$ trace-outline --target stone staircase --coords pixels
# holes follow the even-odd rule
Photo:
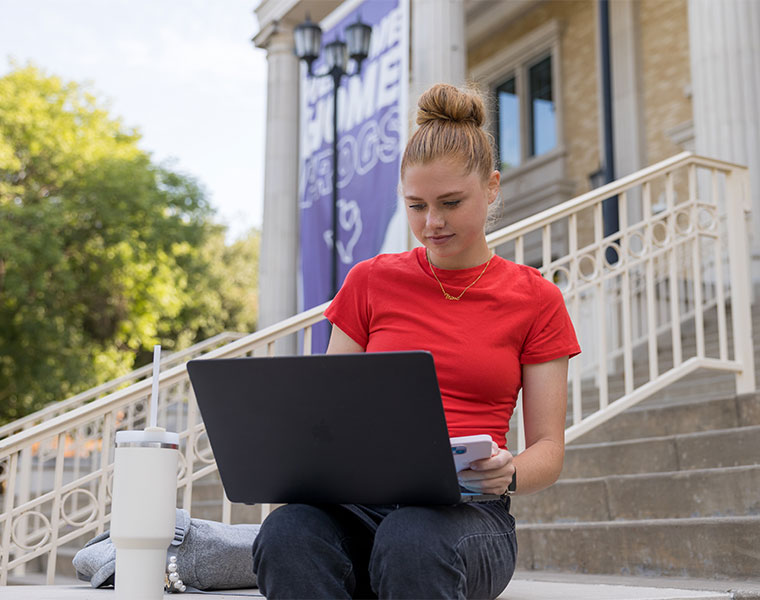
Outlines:
[[[514,498],[513,509],[518,522],[518,567],[525,577],[582,575],[647,577],[643,583],[676,577],[697,579],[750,581],[760,587],[760,393],[735,397],[732,375],[699,371],[576,440],[568,446],[561,481],[539,494]],[[222,520],[222,487],[216,472],[194,483],[191,516],[211,520]],[[87,541],[84,537],[61,548],[56,566],[58,583],[73,582],[72,556]],[[23,577],[9,576],[9,584],[43,583],[46,561],[41,557],[29,564]],[[262,507],[233,504],[231,523],[259,522]],[[760,303],[753,307],[756,373],[760,376]],[[708,355],[717,355],[717,332],[710,317],[705,316],[705,338]],[[672,355],[669,335],[658,338],[659,357],[663,368]],[[693,354],[694,336],[687,323],[682,329],[684,360]],[[584,381],[584,415],[596,409],[593,386]],[[636,379],[647,376],[647,356],[634,352]],[[619,376],[611,375],[608,381],[611,399],[622,393],[623,383]],[[509,433],[509,448],[516,448],[514,432]]]
[[[760,580],[760,393],[735,397],[733,375],[701,371],[664,389],[660,394],[590,432],[568,446],[562,477],[554,486],[538,494],[514,499],[513,510],[517,518],[520,550],[518,567],[524,573],[573,573],[704,579]],[[207,519],[221,519],[221,485],[216,473],[194,484],[192,516]],[[259,507],[232,505],[232,522],[250,522],[260,516]],[[706,314],[705,339],[708,354],[717,355],[717,328]],[[687,322],[681,329],[685,359],[694,353],[695,337]],[[664,334],[657,342],[663,369],[672,356],[670,336]],[[646,376],[647,356],[635,356],[636,378]],[[611,376],[609,382],[612,398],[624,386],[620,377]],[[584,393],[584,414],[595,410],[593,394]],[[753,308],[753,331],[760,333],[760,304]],[[756,335],[756,372],[760,374],[760,335]]]
[[[514,499],[513,510],[518,522],[519,568],[529,572],[546,572],[741,580],[760,583],[760,392],[739,396],[731,393],[733,376],[700,371],[568,444],[562,477],[554,486],[538,494]],[[756,373],[760,373],[760,306],[753,306]],[[714,353],[718,338],[706,322],[706,348]],[[681,333],[685,349],[694,341],[688,328]],[[661,339],[658,344],[667,356],[669,339]],[[611,377],[610,390],[622,384]],[[594,409],[593,404],[584,404],[584,413]]]
[[[536,495],[515,498],[514,511],[518,521],[519,565],[522,569],[622,575],[749,579],[760,579],[760,393],[680,405],[652,406],[630,410],[568,447],[562,477],[554,486]]]

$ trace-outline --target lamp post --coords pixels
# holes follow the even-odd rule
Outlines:
[[[360,74],[362,62],[368,57],[372,28],[358,20],[344,29],[346,42],[337,39],[325,45],[324,49],[326,57],[327,69],[324,73],[315,74],[312,69],[313,62],[318,58],[321,52],[322,29],[311,21],[307,15],[306,21],[294,28],[295,54],[308,65],[308,77],[331,77],[333,82],[332,157],[332,237],[331,298],[336,295],[338,288],[338,153],[338,90],[343,77]],[[353,74],[347,71],[349,57],[356,63],[356,70]]]

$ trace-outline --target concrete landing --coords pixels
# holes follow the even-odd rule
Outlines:
[[[673,587],[656,587],[655,581],[660,585],[669,585],[667,580],[659,579],[655,580],[626,578],[626,583],[599,582],[595,576],[570,576],[571,581],[564,580],[564,576],[559,575],[551,581],[538,581],[529,579],[515,578],[504,592],[499,596],[499,600],[688,600],[730,600],[735,597],[730,591],[688,589]],[[0,596],[5,600],[111,600],[115,597],[113,589],[97,590],[85,585],[61,585],[57,586],[10,586],[0,589]],[[245,597],[264,598],[254,589],[247,590],[232,590],[227,592],[203,594],[201,597],[218,600],[238,600]],[[174,598],[181,598],[185,596],[165,595],[165,599]],[[747,598],[760,596],[739,596]],[[756,588],[760,593],[760,585]],[[724,588],[729,584],[722,584]]]

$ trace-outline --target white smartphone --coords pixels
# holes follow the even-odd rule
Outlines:
[[[471,462],[485,458],[489,458],[492,453],[492,439],[490,435],[484,434],[465,436],[450,438],[450,442],[455,465],[456,471],[459,472],[468,468]]]

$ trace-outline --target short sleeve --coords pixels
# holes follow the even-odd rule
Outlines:
[[[534,364],[550,361],[565,356],[573,357],[581,352],[572,322],[566,308],[563,296],[558,287],[551,282],[537,275],[536,282],[537,311],[532,325],[525,340],[520,357],[521,364]]]
[[[370,261],[362,261],[354,266],[349,272],[341,288],[325,312],[326,318],[345,333],[363,348],[367,347],[369,336],[369,305],[368,298],[369,294],[368,285],[369,281]]]

